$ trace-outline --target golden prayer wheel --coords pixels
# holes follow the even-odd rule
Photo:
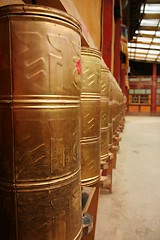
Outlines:
[[[122,92],[121,90],[120,95],[120,101],[119,99],[120,103],[120,108],[119,119],[119,123],[118,128],[120,132],[122,132],[124,128],[125,118],[126,104],[126,97]]]
[[[81,180],[82,184],[87,186],[92,185],[99,181],[100,175],[100,84],[101,62],[101,54],[98,50],[90,48],[85,48],[85,47],[81,49],[82,76],[81,83]]]
[[[58,240],[62,239],[69,240],[81,239],[82,216],[81,201],[80,160],[80,127],[79,123],[80,115],[80,69],[81,29],[79,23],[71,16],[61,11],[52,8],[33,5],[11,5],[0,8],[0,102],[0,217],[0,230],[1,238],[7,240],[47,240],[51,239]]]
[[[122,122],[123,108],[123,94],[121,90],[119,90],[118,100],[119,106],[118,104],[119,108],[118,113],[119,111],[118,116],[118,121],[117,125],[118,131],[122,131],[120,130]]]
[[[119,132],[118,128],[120,120],[121,106],[121,95],[122,93],[120,88],[115,79],[113,77],[114,90],[113,97],[114,105],[114,109],[113,124],[113,133],[114,145],[117,145],[118,144],[117,139],[116,141],[118,134],[119,136]]]
[[[116,136],[116,127],[117,121],[116,123],[117,119],[117,100],[118,90],[116,84],[116,79],[115,81],[114,77],[112,77],[112,81],[113,93],[113,109],[112,107],[113,111],[112,119],[113,123],[113,140]]]
[[[125,120],[125,116],[127,109],[127,98],[124,94],[123,96],[122,105],[123,106],[122,109],[122,125],[124,128]]]
[[[111,150],[113,145],[113,109],[114,111],[113,106],[113,84],[112,75],[110,71],[109,74],[109,150],[112,152]]]
[[[101,82],[100,80],[101,86],[101,161],[104,162],[109,160],[109,71],[106,67],[102,67],[101,70]]]

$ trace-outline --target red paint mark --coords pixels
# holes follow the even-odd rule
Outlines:
[[[76,62],[76,67],[79,75],[80,73],[81,75],[81,64],[80,59]]]

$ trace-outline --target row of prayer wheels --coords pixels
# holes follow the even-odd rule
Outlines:
[[[107,67],[103,66],[101,54],[98,50],[81,46],[81,27],[78,21],[68,14],[56,9],[34,5],[11,5],[0,8],[0,121],[0,230],[1,238],[7,240],[47,240],[51,239],[74,240],[81,239],[82,227],[81,186],[91,186],[97,184],[100,179],[100,169],[103,164],[111,161],[111,154],[114,140],[118,136],[118,132],[124,121],[124,114],[125,104],[124,97],[118,85]]]
[[[105,162],[103,158],[103,153],[101,150],[101,170],[102,168],[101,175],[104,176],[108,176],[108,178],[105,182],[104,179],[106,178],[102,178],[102,185],[104,185],[111,193],[112,191],[112,170],[114,167],[115,169],[117,152],[119,149],[120,133],[123,131],[125,118],[126,104],[126,98],[123,94],[120,88],[115,79],[111,73],[107,68],[102,67],[101,72],[101,120],[100,118],[101,124],[101,148],[102,150],[105,142],[106,144],[106,137],[107,139],[107,143],[106,147],[104,151],[106,155]],[[108,95],[106,90],[106,101],[107,103],[107,98],[108,99],[108,121],[106,121],[106,134],[105,138],[103,138],[103,128],[104,130],[103,121],[104,112],[103,110],[104,94],[103,96],[104,82],[108,81],[108,85],[106,82],[106,86],[108,89]],[[107,104],[105,103],[106,107],[107,105]]]

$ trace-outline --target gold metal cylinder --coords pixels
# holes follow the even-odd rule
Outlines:
[[[81,223],[82,217],[81,213],[80,164],[80,127],[79,123],[80,115],[80,56],[81,42],[80,35],[81,31],[79,23],[71,16],[61,11],[52,8],[29,5],[13,5],[0,8],[0,102],[0,211],[1,215],[0,226],[1,237],[6,240],[37,240],[41,239],[46,240],[57,240],[61,239],[70,240],[81,239]]]
[[[111,150],[113,145],[113,86],[112,75],[110,71],[109,74],[109,150]]]
[[[112,115],[113,129],[113,140],[116,136],[116,128],[117,114],[117,100],[118,90],[116,86],[114,77],[112,77],[112,81],[113,93],[113,101],[112,99],[113,103],[112,112],[113,114]]]
[[[119,117],[120,110],[119,106],[120,102],[119,95],[120,97],[120,90],[119,86],[116,81],[114,77],[113,76],[112,82],[113,80],[113,139],[115,139],[117,134],[118,125]]]
[[[104,162],[108,161],[109,159],[109,71],[106,67],[102,67],[101,70],[101,82],[100,80],[101,86],[101,161]]]
[[[81,91],[81,180],[82,184],[87,186],[92,185],[99,181],[100,175],[100,84],[101,58],[101,54],[98,50],[90,48],[82,48],[81,53],[82,70]]]

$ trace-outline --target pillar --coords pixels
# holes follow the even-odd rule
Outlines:
[[[153,67],[152,80],[152,95],[151,110],[151,114],[155,114],[156,112],[156,96],[157,82],[157,67],[156,63],[153,63]]]
[[[112,73],[113,73],[114,64],[113,66],[114,58],[114,21],[114,0],[104,0],[103,7],[103,25],[102,48],[102,55],[104,60],[106,64],[109,68]]]
[[[115,2],[115,34],[114,51],[114,76],[116,80],[118,83],[119,85],[120,83],[120,56],[121,44],[120,46],[121,42],[121,18],[120,1],[118,0],[116,1]]]

